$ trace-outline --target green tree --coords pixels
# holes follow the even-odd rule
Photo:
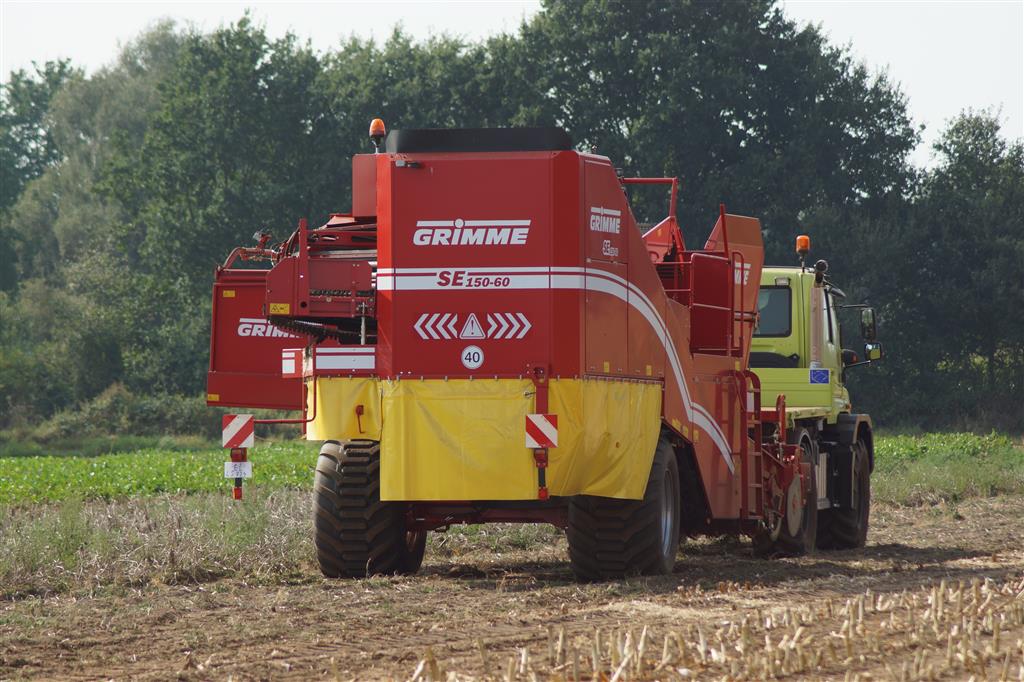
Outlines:
[[[68,60],[47,61],[43,66],[33,63],[34,74],[21,69],[11,72],[7,83],[0,86],[0,211],[11,206],[20,195],[27,182],[41,174],[59,159],[59,151],[50,133],[46,119],[53,96],[68,79],[80,76],[80,72],[73,69]]]
[[[920,184],[909,202],[895,202],[877,217],[848,212],[818,213],[814,220],[832,227],[833,238],[825,253],[843,254],[833,262],[846,269],[838,279],[851,283],[847,293],[880,309],[881,337],[887,348],[887,360],[876,367],[850,372],[861,406],[891,423],[910,423],[925,427],[994,427],[1019,430],[1024,422],[1024,408],[1018,399],[1024,389],[1024,323],[1018,313],[1024,302],[1024,141],[1008,142],[1001,133],[998,120],[993,114],[966,112],[951,122],[935,145],[939,163],[921,175]]]
[[[1024,393],[1024,322],[1019,312],[1024,306],[1024,141],[1007,142],[1001,134],[998,118],[993,114],[966,112],[951,123],[934,147],[941,157],[938,166],[925,176],[919,210],[929,262],[919,264],[920,287],[930,336],[943,339],[938,364],[958,388],[960,414],[978,418],[979,408],[1001,412],[1001,416],[1019,424],[1024,418],[1024,407],[1014,397]]]
[[[336,187],[336,168],[344,154],[331,146],[317,84],[321,65],[309,46],[300,46],[292,35],[272,42],[245,17],[238,24],[207,35],[187,34],[172,73],[159,84],[160,106],[139,149],[119,144],[119,161],[113,165],[104,186],[130,211],[125,236],[130,262],[138,262],[143,271],[188,288],[190,296],[207,296],[213,268],[235,245],[249,241],[254,230],[270,228],[280,234],[291,229],[298,217],[325,218],[329,208],[323,199]]]
[[[7,211],[19,198],[27,184],[57,162],[60,156],[47,124],[51,100],[65,82],[80,75],[67,60],[45,62],[43,66],[33,63],[34,74],[21,69],[10,73],[8,82],[0,85],[0,291],[9,291],[15,288],[17,281],[17,251],[15,247],[15,232]]]
[[[0,248],[9,247],[18,259],[0,258],[0,268],[9,267],[16,286],[9,286],[0,317],[1,364],[10,370],[0,382],[0,404],[6,404],[0,423],[34,414],[37,418],[94,395],[124,377],[123,349],[134,324],[119,314],[133,295],[125,287],[135,276],[124,264],[123,227],[127,214],[119,203],[96,188],[115,152],[112,141],[116,136],[141,145],[148,121],[159,102],[155,87],[173,64],[180,38],[170,23],[159,24],[127,45],[115,63],[86,78],[76,74],[52,94],[44,121],[46,138],[57,150],[56,160],[28,183],[15,204],[3,214],[4,236]],[[99,274],[116,276],[100,282]]]
[[[888,194],[904,192],[908,186],[907,155],[918,140],[907,115],[905,97],[882,75],[871,75],[844,50],[829,45],[817,27],[798,29],[771,0],[718,3],[651,0],[547,0],[545,7],[522,31],[523,48],[541,64],[535,86],[556,110],[556,121],[569,129],[578,141],[610,156],[629,175],[679,175],[683,181],[681,215],[691,241],[706,234],[722,200],[734,211],[761,217],[773,260],[785,253],[807,210],[832,205],[881,206]],[[659,199],[656,212],[664,213],[664,201]]]

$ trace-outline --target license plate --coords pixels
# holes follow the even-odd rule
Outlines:
[[[235,462],[229,461],[224,463],[224,477],[229,479],[240,478],[252,478],[252,462],[247,461],[243,462]]]

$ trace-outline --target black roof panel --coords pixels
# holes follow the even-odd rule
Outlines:
[[[572,149],[571,139],[566,131],[555,127],[540,127],[532,128],[511,128],[420,129],[403,129],[393,130],[387,135],[385,148],[388,153],[460,152],[502,152],[555,151]]]

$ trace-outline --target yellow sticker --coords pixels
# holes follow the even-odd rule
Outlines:
[[[236,294],[235,290],[230,290],[226,289],[222,291],[222,297],[225,298],[235,298]]]
[[[213,393],[208,393],[207,396],[207,401],[210,402],[219,402],[220,398],[219,394]]]
[[[290,303],[271,303],[269,306],[269,313],[273,315],[286,315],[290,314]]]
[[[735,370],[738,371],[740,370],[740,361],[735,361]]]
[[[689,427],[688,427],[683,426],[682,430],[684,437],[689,438],[690,434],[689,433]]]
[[[648,364],[647,364],[645,369],[647,377],[648,376],[652,376],[653,372],[653,370],[652,365]]]
[[[603,364],[603,369],[604,373],[610,373],[610,362],[608,361],[604,361]]]
[[[680,430],[681,426],[682,426],[680,420],[673,418],[671,422],[673,426],[676,430]]]
[[[696,429],[694,429],[693,433],[693,437],[692,439],[695,444],[699,441],[699,434],[700,432]]]

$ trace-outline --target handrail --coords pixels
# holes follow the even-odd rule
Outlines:
[[[631,178],[620,178],[621,183],[625,185],[630,184],[642,185],[647,184],[670,184],[671,188],[669,214],[669,218],[675,218],[677,214],[676,211],[678,180],[676,177],[635,177]]]

